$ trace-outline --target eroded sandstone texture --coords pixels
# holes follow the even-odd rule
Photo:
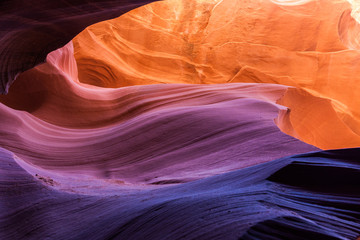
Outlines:
[[[175,0],[157,2],[133,9],[150,1],[41,1],[35,4],[28,1],[1,1],[0,6],[0,36],[1,90],[8,93],[0,97],[0,239],[272,239],[356,239],[360,234],[360,162],[359,95],[359,5],[356,1],[330,0]],[[98,22],[131,11],[115,19]]]
[[[304,141],[324,149],[351,147],[360,146],[359,84],[360,76],[358,43],[360,28],[353,16],[357,17],[357,7],[355,2],[351,4],[346,1],[264,1],[260,0],[244,1],[225,0],[221,1],[202,1],[172,0],[161,2],[156,2],[135,10],[118,18],[93,25],[85,30],[74,39],[75,56],[79,71],[79,78],[81,82],[103,87],[117,87],[141,84],[170,83],[193,83],[198,84],[243,82],[260,83],[273,83],[296,87],[298,90],[292,90],[279,102],[293,110],[287,117],[292,126],[277,123],[283,131]]]

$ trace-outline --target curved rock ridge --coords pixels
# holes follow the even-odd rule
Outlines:
[[[80,0],[70,1],[60,0],[56,1],[50,0],[37,0],[36,4],[30,1],[24,0],[2,0],[0,3],[0,93],[6,93],[9,87],[21,72],[30,69],[44,61],[48,53],[63,46],[71,40],[72,38],[86,27],[94,23],[116,17],[130,10],[153,1],[149,0]]]
[[[360,90],[357,83],[360,79],[358,43],[359,23],[355,20],[357,5],[344,0],[296,1],[235,1],[231,0],[215,1],[186,1],[171,0],[149,4],[116,18],[90,26],[73,39],[75,56],[78,68],[80,82],[103,87],[113,88],[132,85],[166,83],[188,83],[197,84],[247,82],[273,83],[296,87],[308,92],[316,102],[328,102],[324,111],[324,103],[317,106],[298,107],[305,109],[309,108],[328,114],[323,116],[308,114],[300,116],[290,113],[295,130],[287,131],[303,141],[324,149],[329,149],[360,146],[359,136],[360,130],[359,94]],[[325,120],[331,120],[315,131],[307,127]],[[340,140],[334,130],[344,133]]]
[[[51,171],[67,173],[70,178],[80,174],[101,179],[114,179],[123,183],[137,185],[161,185],[169,183],[182,183],[272,160],[289,155],[316,150],[317,148],[301,142],[281,132],[274,122],[280,111],[286,111],[286,108],[275,103],[286,91],[288,87],[272,84],[235,83],[231,84],[203,85],[169,84],[133,86],[116,89],[104,89],[82,84],[76,81],[76,63],[71,59],[72,47],[71,44],[48,55],[47,63],[23,73],[12,87],[9,94],[0,97],[0,101],[7,105],[0,105],[2,126],[0,133],[8,137],[0,139],[0,145],[13,152],[27,163]]]
[[[55,125],[73,128],[88,128],[104,126],[133,118],[142,113],[167,109],[176,107],[199,106],[218,103],[246,98],[252,98],[273,104],[285,93],[287,87],[273,84],[258,85],[253,83],[212,85],[195,85],[175,84],[167,85],[161,84],[155,85],[126,87],[117,89],[101,88],[94,86],[80,83],[77,78],[77,66],[73,54],[72,42],[64,47],[49,54],[47,58],[47,62],[20,75],[17,81],[12,85],[11,90],[7,95],[0,96],[0,101],[13,109],[26,111],[39,118]],[[282,109],[281,105],[274,108]]]
[[[359,149],[350,149],[310,153],[281,159],[189,183],[157,189],[125,193],[120,189],[107,196],[98,196],[67,193],[50,188],[44,178],[35,178],[18,165],[22,160],[14,157],[13,153],[0,149],[0,198],[1,202],[0,223],[0,238],[5,239],[156,239],[297,239],[354,239],[360,235],[358,183],[360,179],[360,166],[358,161]]]

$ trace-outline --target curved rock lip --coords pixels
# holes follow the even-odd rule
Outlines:
[[[85,28],[91,24],[116,17],[133,9],[153,1],[150,0],[114,1],[94,0],[78,0],[69,2],[61,0],[55,2],[51,0],[39,0],[35,4],[28,1],[20,0],[4,0],[0,4],[0,93],[6,93],[10,86],[20,73],[25,71],[45,61],[45,59],[48,53],[63,46]]]

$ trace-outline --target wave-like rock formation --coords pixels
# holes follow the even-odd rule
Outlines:
[[[360,147],[358,97],[358,44],[356,38],[358,30],[356,2],[299,0],[236,1],[232,0],[163,1],[149,4],[116,18],[90,26],[69,42],[71,38],[89,24],[113,17],[150,1],[63,1],[53,2],[41,0],[36,7],[25,1],[1,1],[0,31],[1,90],[10,92],[0,96],[0,239],[300,239],[355,239],[360,236],[360,164],[358,159]],[[347,148],[320,152],[320,149]]]
[[[31,164],[50,170],[78,173],[82,172],[90,175],[121,180],[126,183],[137,184],[171,182],[184,182],[260,163],[293,154],[316,150],[316,148],[301,142],[281,132],[274,123],[279,111],[288,111],[284,107],[275,103],[285,92],[288,87],[274,84],[261,85],[246,83],[215,85],[186,85],[182,84],[134,86],[115,89],[101,89],[80,84],[74,80],[77,71],[71,44],[48,55],[47,63],[23,73],[12,87],[8,95],[0,97],[0,101],[11,107],[2,106],[3,133],[7,138],[0,139],[0,144]]]

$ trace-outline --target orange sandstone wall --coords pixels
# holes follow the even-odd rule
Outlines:
[[[278,123],[280,128],[304,141],[324,149],[360,146],[360,112],[357,107],[360,103],[360,85],[356,84],[360,79],[360,54],[358,48],[359,25],[356,21],[357,6],[355,2],[322,0],[318,1],[243,0],[185,1],[171,1],[156,2],[134,10],[118,18],[96,24],[87,28],[73,40],[75,54],[81,82],[103,87],[117,87],[135,85],[162,83],[188,83],[205,84],[243,82],[260,83],[273,83],[296,87],[299,90],[292,90],[279,102],[291,108],[287,118],[294,129],[286,130],[285,124]],[[294,97],[297,93],[296,101],[291,101]],[[345,133],[340,138],[338,132]]]

